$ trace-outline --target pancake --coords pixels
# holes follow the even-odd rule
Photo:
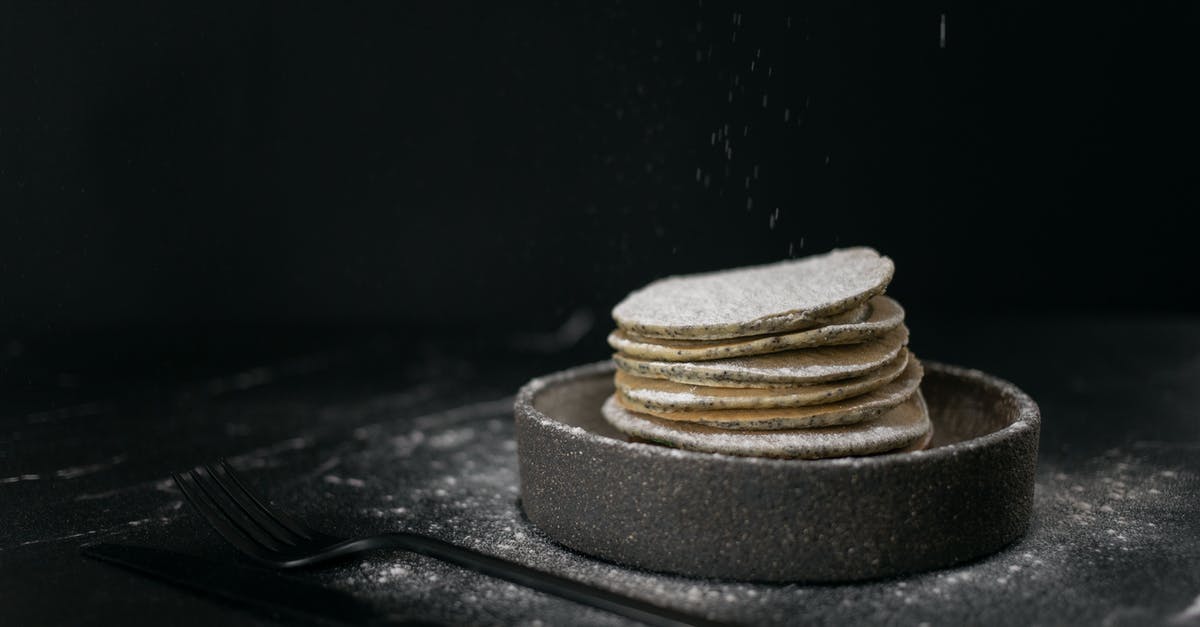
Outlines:
[[[917,391],[924,371],[916,357],[910,354],[906,368],[900,376],[883,386],[859,396],[819,405],[786,408],[665,411],[651,408],[626,397],[619,389],[615,395],[621,404],[629,410],[676,422],[710,426],[728,430],[763,430],[809,428],[851,424],[872,418],[903,403]]]
[[[863,343],[901,327],[904,320],[904,311],[897,302],[885,296],[876,296],[868,302],[870,314],[865,321],[840,324],[831,324],[811,329],[773,335],[711,341],[667,340],[632,336],[619,329],[608,335],[608,344],[624,356],[644,360],[680,362],[713,360],[774,353],[812,347]]]
[[[745,409],[787,408],[826,404],[861,395],[886,385],[898,377],[907,368],[907,351],[903,351],[895,359],[876,370],[859,377],[837,381],[782,388],[733,388],[698,386],[657,379],[639,377],[618,371],[615,377],[615,385],[622,401],[626,404],[652,413],[667,412]]]
[[[925,435],[918,440],[908,446],[891,451],[889,452],[913,452],[928,449],[934,434],[933,424],[931,419],[930,429]]]
[[[879,368],[896,358],[908,341],[908,329],[901,326],[864,343],[818,347],[762,355],[693,362],[674,362],[658,360],[644,360],[618,353],[612,357],[620,371],[641,377],[662,379],[687,384],[718,387],[748,387],[767,388],[803,385],[846,379],[862,375]]]
[[[810,459],[866,455],[898,450],[920,444],[931,428],[927,407],[920,392],[916,391],[902,403],[887,410],[876,419],[848,426],[764,431],[733,431],[701,425],[676,422],[630,411],[622,406],[613,395],[603,404],[602,413],[606,420],[617,429],[629,435],[656,443],[688,450],[743,456]]]
[[[865,322],[870,316],[871,308],[868,301],[844,312],[807,321],[799,325],[794,331],[813,329],[829,325],[840,325]],[[731,338],[711,340],[695,340],[660,338],[645,336],[629,331],[621,330],[622,335],[630,340],[639,342],[660,343],[666,345],[678,343],[693,347],[722,345],[734,340],[745,340],[769,337],[773,334],[762,334],[746,336],[741,338]]]
[[[620,330],[648,338],[705,340],[736,338],[752,335],[783,333],[809,327],[814,320],[850,310],[885,290],[894,273],[894,263],[871,248],[859,247],[836,250],[825,254],[765,265],[661,279],[631,293],[613,308],[612,315]]]

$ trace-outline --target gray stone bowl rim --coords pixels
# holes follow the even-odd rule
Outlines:
[[[1001,429],[976,437],[920,451],[822,459],[777,459],[692,451],[645,443],[622,441],[564,423],[549,416],[535,407],[534,401],[538,393],[550,386],[590,376],[615,372],[615,364],[610,359],[577,366],[532,379],[519,390],[514,402],[514,410],[525,414],[543,424],[573,437],[581,437],[602,445],[650,456],[660,456],[711,463],[717,460],[733,464],[755,464],[786,468],[802,464],[814,469],[827,468],[889,466],[924,463],[994,446],[1026,430],[1040,428],[1040,409],[1032,398],[1010,382],[979,370],[922,359],[922,365],[943,373],[998,389],[1002,395],[1015,401],[1017,408],[1015,420]]]

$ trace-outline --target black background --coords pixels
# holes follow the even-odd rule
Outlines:
[[[236,326],[303,328],[390,324],[480,330],[554,328],[573,311],[588,310],[604,328],[608,310],[623,294],[657,276],[763,262],[855,244],[872,245],[898,262],[892,291],[915,317],[1022,311],[1197,312],[1200,299],[1192,281],[1194,233],[1183,222],[1196,203],[1195,10],[1097,4],[1067,10],[1028,3],[899,3],[841,9],[840,3],[728,5],[707,0],[680,4],[619,2],[506,6],[502,3],[5,3],[0,14],[0,327],[11,337],[67,337],[117,330],[149,347]],[[948,23],[944,49],[938,39],[942,14]]]

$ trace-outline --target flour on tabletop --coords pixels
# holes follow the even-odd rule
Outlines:
[[[340,451],[339,484],[323,484],[338,497],[321,501],[271,494],[279,502],[297,503],[297,514],[312,520],[336,503],[351,508],[356,527],[336,529],[347,534],[387,530],[415,531],[607,589],[713,618],[747,624],[787,624],[802,614],[814,622],[936,624],[1004,621],[1005,608],[1016,602],[1097,624],[1115,612],[1127,623],[1163,622],[1185,613],[1194,593],[1164,614],[1156,614],[1089,575],[1102,568],[1120,568],[1126,556],[1137,553],[1163,559],[1200,561],[1200,546],[1162,545],[1200,501],[1200,479],[1181,453],[1166,446],[1113,451],[1066,465],[1043,459],[1038,475],[1033,522],[1028,534],[1000,553],[960,566],[897,579],[850,585],[757,584],[706,580],[651,573],[592,559],[556,545],[523,518],[517,504],[519,491],[510,398],[416,418],[398,417],[353,439],[358,451]],[[632,625],[621,618],[403,551],[368,554],[361,560],[310,575],[367,600],[402,617],[450,624],[499,625],[519,624]],[[357,489],[346,482],[351,476],[364,482]],[[1064,589],[1059,581],[1081,582]],[[314,457],[313,468],[325,458]]]

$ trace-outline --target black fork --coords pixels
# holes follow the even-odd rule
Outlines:
[[[399,549],[418,553],[537,590],[653,625],[718,625],[723,624],[625,596],[426,536],[407,532],[389,532],[356,538],[340,538],[313,529],[273,507],[253,492],[225,459],[215,465],[205,464],[173,477],[185,497],[220,535],[243,554],[264,565],[279,569],[314,566],[376,549]]]

